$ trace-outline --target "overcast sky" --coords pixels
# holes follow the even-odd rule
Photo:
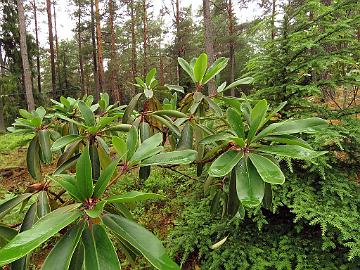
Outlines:
[[[56,10],[57,20],[57,28],[59,40],[72,38],[74,34],[73,29],[75,28],[76,20],[72,15],[75,9],[71,0],[57,0]],[[245,9],[241,9],[237,3],[237,1],[234,1],[234,11],[239,22],[244,22],[252,19],[256,16],[260,16],[261,11],[256,4],[251,4]],[[41,12],[38,12],[39,35],[41,46],[46,48],[48,43],[47,16],[45,11]],[[151,3],[154,14],[156,17],[163,4],[171,8],[171,0],[152,0]],[[191,5],[195,14],[202,4],[202,0],[181,0],[180,2],[182,7]],[[34,21],[32,20],[33,16],[32,11],[27,14],[29,23],[27,27],[28,31],[34,33]],[[40,8],[45,6],[45,1],[36,0]],[[165,23],[171,27],[171,22],[170,18],[165,18]],[[25,1],[29,4],[29,0]],[[103,3],[107,3],[107,1],[103,1]]]

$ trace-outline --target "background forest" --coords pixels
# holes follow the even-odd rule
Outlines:
[[[229,186],[197,172],[195,166],[184,168],[156,168],[146,181],[139,180],[136,174],[127,176],[124,180],[113,186],[113,194],[135,189],[162,194],[171,199],[166,201],[141,203],[141,207],[131,210],[137,220],[161,239],[175,262],[185,269],[360,269],[360,122],[359,118],[360,62],[360,2],[356,0],[227,0],[198,1],[172,0],[155,1],[145,0],[25,0],[0,0],[0,132],[5,134],[0,136],[0,188],[1,202],[25,190],[33,180],[23,171],[25,160],[24,146],[29,140],[28,136],[18,137],[5,132],[18,116],[19,109],[26,108],[30,111],[40,106],[48,107],[53,99],[70,96],[76,98],[92,94],[97,101],[103,91],[109,94],[111,103],[127,104],[137,94],[143,91],[135,83],[137,77],[144,78],[152,68],[156,68],[159,85],[179,85],[184,87],[184,93],[178,93],[180,99],[195,89],[191,77],[180,67],[179,56],[188,61],[204,52],[208,55],[209,65],[221,57],[229,58],[227,67],[207,84],[203,92],[214,97],[224,81],[229,85],[240,78],[253,77],[252,84],[236,86],[224,94],[229,97],[247,97],[254,100],[266,99],[273,108],[286,102],[276,119],[301,118],[316,116],[327,120],[329,126],[314,134],[301,134],[315,150],[329,151],[314,161],[291,160],[285,157],[279,160],[287,181],[281,186],[273,186],[270,204],[248,209],[230,219],[225,217]],[[133,262],[122,260],[123,269],[152,269],[142,258]],[[58,35],[59,24],[74,25],[71,38],[61,39]],[[18,224],[21,210],[7,218],[0,216],[3,223]],[[45,247],[44,255],[35,257],[33,264],[34,270],[41,266],[48,251]],[[67,6],[66,14],[58,15],[57,8]],[[40,32],[40,23],[47,32]]]

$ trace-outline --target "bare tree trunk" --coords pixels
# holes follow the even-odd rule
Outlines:
[[[41,76],[40,57],[40,50],[38,34],[38,28],[37,13],[37,9],[36,2],[37,1],[33,0],[34,22],[35,24],[35,31],[36,49],[36,55],[37,73],[37,80],[38,92],[41,93]]]
[[[51,6],[51,2],[50,0],[46,0],[47,7],[48,25],[48,32],[49,38],[50,52],[51,68],[52,88],[53,96],[55,99],[56,95],[56,82],[55,63],[54,49],[53,40],[53,34],[52,21]]]
[[[114,101],[120,101],[120,95],[119,90],[116,83],[116,70],[115,66],[117,61],[115,38],[116,39],[115,35],[114,22],[114,11],[113,0],[109,0],[109,5],[110,21],[111,41],[111,52],[110,73],[111,79],[110,77],[111,85],[111,93]]]
[[[203,15],[204,19],[205,37],[205,50],[208,56],[208,65],[211,65],[214,61],[214,56],[213,39],[212,28],[212,24],[210,16],[210,1],[208,0],[203,0]],[[216,91],[215,80],[213,79],[209,81],[208,86],[208,91],[210,96],[215,95],[216,95]]]
[[[97,44],[97,49],[98,47],[97,58],[98,73],[99,83],[99,90],[97,91],[101,92],[103,91],[104,79],[103,57],[102,42],[102,37],[100,21],[100,15],[99,4],[99,0],[95,0],[96,20],[96,24]]]
[[[136,62],[137,62],[136,49],[136,39],[135,26],[136,22],[135,21],[134,6],[134,2],[135,1],[131,0],[130,4],[131,20],[131,36],[132,50],[131,54],[132,70],[132,82],[136,81],[135,80],[136,75],[137,71],[137,67]],[[135,86],[133,85],[130,92],[131,96],[134,96],[135,94]]]
[[[4,133],[6,131],[5,128],[4,114],[3,99],[2,95],[3,93],[3,86],[4,85],[0,84],[0,133]],[[2,43],[0,39],[0,75],[2,78],[5,74],[4,64],[5,66],[5,64],[2,57]]]
[[[23,79],[26,96],[27,106],[29,111],[33,111],[35,109],[35,105],[33,96],[32,87],[31,76],[31,72],[29,63],[27,47],[26,38],[26,29],[24,9],[23,7],[22,0],[17,0],[17,4],[19,20],[20,45],[21,56],[22,60],[23,73],[24,81]]]
[[[86,90],[85,92],[84,73],[83,57],[82,52],[82,39],[81,34],[82,30],[81,25],[81,3],[79,0],[78,11],[78,41],[79,59],[80,77],[80,79],[81,91],[83,95],[88,94]]]
[[[176,10],[175,13],[176,34],[176,40],[178,52],[177,54],[178,57],[182,57],[184,52],[184,48],[183,48],[181,36],[180,31],[180,0],[176,0],[175,5]],[[181,73],[182,69],[181,67],[178,63],[177,65],[177,81],[180,86],[180,83]]]
[[[234,18],[232,0],[228,0],[227,6],[228,20],[229,41],[229,51],[230,71],[230,83],[234,82],[235,76],[235,60],[234,31]],[[235,96],[235,90],[231,88],[231,96]]]
[[[57,2],[53,1],[53,10],[54,24],[55,36],[56,54],[56,63],[58,79],[58,82],[60,90],[63,94],[65,94],[64,90],[62,86],[61,76],[60,69],[59,51],[59,47],[57,31],[56,8],[56,3]]]
[[[99,82],[98,75],[97,60],[96,43],[95,24],[94,4],[94,0],[91,0],[90,4],[91,12],[91,32],[92,48],[93,68],[93,77],[94,75],[95,88],[94,94],[98,99],[100,91],[99,90]]]
[[[147,28],[147,4],[146,0],[143,0],[143,58],[144,56],[143,63],[143,76],[145,77],[147,73],[147,41],[148,37]]]
[[[272,0],[272,7],[271,24],[271,39],[274,40],[276,35],[275,23],[276,9],[276,0]]]

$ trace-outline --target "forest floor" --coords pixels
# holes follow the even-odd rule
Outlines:
[[[162,168],[155,168],[151,173],[150,177],[142,183],[139,179],[136,172],[130,173],[123,178],[111,190],[111,194],[119,194],[126,191],[136,190],[147,192],[153,192],[165,195],[167,199],[160,201],[152,201],[138,204],[130,209],[132,213],[138,221],[155,234],[165,243],[169,232],[175,225],[177,217],[180,215],[188,196],[192,191],[191,185],[193,180],[191,176],[185,176],[181,170],[177,172]],[[0,204],[18,194],[30,189],[31,191],[31,185],[37,182],[27,173],[26,162],[27,144],[32,137],[6,133],[0,136]],[[46,245],[33,254],[33,269],[40,269],[43,262],[55,242],[50,240]],[[26,208],[20,211],[19,206],[3,219],[0,222],[10,225],[14,227],[18,226],[25,214]],[[124,260],[122,260],[122,269],[151,269],[141,258],[137,263],[139,267],[133,268]],[[51,164],[42,168],[49,173],[55,169],[55,164]],[[198,268],[195,260],[189,263],[192,269]],[[120,258],[124,259],[123,255],[119,254]]]

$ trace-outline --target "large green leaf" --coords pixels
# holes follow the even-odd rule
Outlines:
[[[249,123],[250,127],[247,138],[250,143],[253,139],[257,131],[261,128],[264,123],[266,114],[268,107],[267,101],[265,100],[259,100],[261,101],[257,102],[253,109],[251,110],[250,115],[251,123]]]
[[[123,161],[127,159],[127,154],[128,150],[126,142],[120,137],[114,137],[116,136],[112,137],[112,143],[117,153],[120,160]]]
[[[293,134],[298,133],[313,133],[327,127],[328,125],[327,121],[323,120],[324,119],[314,117],[314,118],[303,119],[297,120],[290,120],[283,122],[283,124],[279,126],[272,130],[271,135]]]
[[[45,164],[50,164],[52,161],[52,155],[50,147],[50,135],[48,130],[40,130],[38,133],[39,138],[39,142],[40,148],[42,152],[43,160]]]
[[[210,135],[202,139],[199,143],[203,144],[207,144],[214,143],[220,141],[226,141],[230,138],[234,136],[233,135],[227,131],[220,131],[222,132],[218,132],[212,135]]]
[[[163,150],[163,147],[158,147],[161,143],[163,139],[162,133],[157,133],[155,134],[149,138],[143,141],[137,149],[134,154],[131,158],[130,162],[136,163],[142,160],[150,157],[158,153]],[[155,152],[153,151],[156,150]]]
[[[289,135],[281,135],[277,136],[267,136],[266,139],[272,142],[276,142],[278,143],[290,145],[296,145],[307,148],[312,150],[312,147],[305,141],[300,138],[295,137],[297,136]]]
[[[153,193],[145,193],[137,191],[132,191],[124,194],[112,196],[106,199],[107,202],[112,203],[121,203],[136,202],[151,199],[161,199],[165,198],[165,197],[159,194]]]
[[[243,152],[241,151],[229,150],[219,156],[211,165],[208,172],[210,176],[218,177],[226,176],[243,157]]]
[[[148,86],[150,86],[150,85],[152,82],[156,74],[157,73],[156,68],[152,68],[148,73],[146,76],[146,80],[145,81]]]
[[[241,202],[244,206],[253,207],[260,205],[263,199],[264,195],[264,190],[265,186],[263,181],[252,164],[247,161],[243,160],[235,167],[236,177],[236,188],[238,197]]]
[[[127,160],[130,160],[134,154],[137,148],[138,142],[138,132],[136,128],[134,127],[132,127],[129,132],[127,138],[127,156]]]
[[[57,168],[53,174],[54,175],[59,175],[63,173],[65,171],[75,166],[77,162],[77,161],[81,154],[79,153],[74,156],[70,158],[64,162]]]
[[[26,193],[19,195],[7,201],[0,205],[0,219],[1,219],[7,214],[15,207],[21,203],[29,198],[29,197],[33,195],[30,193]]]
[[[195,81],[201,83],[206,71],[208,62],[208,58],[206,54],[204,53],[202,53],[197,59],[194,66],[194,75]]]
[[[84,228],[84,224],[83,223],[73,226],[59,241],[54,247],[49,254],[46,259],[41,268],[41,270],[63,270],[69,268],[72,256],[79,241]]]
[[[138,101],[142,94],[143,93],[138,93],[132,98],[125,110],[124,114],[122,118],[122,123],[125,124],[129,124],[130,122],[130,117],[132,114],[136,106]]]
[[[32,228],[21,233],[16,236],[4,247],[0,251],[0,266],[10,263],[22,257],[33,250],[39,246],[59,231],[73,222],[81,216],[81,212],[77,209],[81,204],[73,204],[58,209],[52,212],[45,216],[36,223]]]
[[[183,58],[179,57],[178,60],[179,65],[180,65],[185,72],[190,76],[194,83],[195,82],[196,82],[194,75],[194,71],[190,64],[185,60]]]
[[[266,157],[254,153],[250,153],[249,156],[252,163],[263,180],[265,182],[272,184],[283,184],[285,180],[285,178],[281,170],[278,165],[277,165],[272,161]]]
[[[316,151],[297,145],[273,145],[269,146],[262,146],[256,149],[262,152],[288,157],[298,159],[303,159],[308,160],[316,157],[325,153],[327,152],[320,151]]]
[[[243,118],[241,114],[237,110],[233,108],[229,108],[227,111],[227,119],[231,128],[232,128],[239,137],[243,138],[245,137],[244,132]]]
[[[102,219],[105,225],[121,238],[126,240],[129,244],[136,248],[155,268],[163,270],[164,269],[170,270],[175,269],[180,269],[178,265],[170,259],[160,241],[150,232],[136,223],[130,220],[123,217],[111,214],[105,214]]]
[[[121,268],[115,249],[104,228],[100,225],[94,224],[90,230],[90,228],[86,228],[83,234],[83,240],[85,251],[85,270],[117,270]]]
[[[106,169],[102,171],[98,180],[96,183],[93,196],[96,198],[100,198],[103,193],[104,192],[116,169],[117,168],[118,160],[115,160],[110,163],[110,164]]]
[[[5,244],[12,240],[18,233],[17,230],[14,229],[7,226],[3,225],[0,224],[0,248]]]
[[[156,115],[152,115],[153,119],[154,118],[164,125],[174,134],[178,137],[182,136],[181,135],[179,128],[171,121],[168,120],[163,117]]]
[[[226,67],[228,62],[228,58],[222,57],[220,57],[210,66],[205,75],[202,81],[203,84],[205,84],[215,76],[222,70]]]
[[[172,152],[164,152],[151,157],[141,162],[142,167],[143,166],[150,165],[165,165],[184,164],[188,164],[194,161],[196,157],[197,152],[194,150],[187,149],[189,150],[174,151]]]
[[[46,192],[44,191],[40,191],[37,200],[37,216],[39,219],[44,216],[48,214],[49,213],[51,209],[50,208],[49,200]]]
[[[153,113],[153,114],[161,116],[165,115],[166,116],[180,118],[185,118],[189,117],[185,114],[179,111],[175,110],[160,110]]]
[[[78,106],[82,116],[84,119],[87,126],[95,126],[96,122],[95,121],[95,117],[93,111],[86,105],[84,101],[79,101],[78,104]]]
[[[89,150],[88,146],[86,146],[83,151],[83,152],[79,158],[76,165],[76,184],[77,188],[80,193],[81,197],[81,199],[84,199],[91,198],[93,191],[92,169],[92,167],[89,154]]]
[[[56,151],[61,149],[67,145],[71,143],[82,141],[83,137],[79,135],[68,135],[63,137],[62,137],[55,141],[52,146],[51,149],[52,151]]]
[[[187,122],[181,132],[181,136],[177,145],[177,149],[179,150],[192,149],[193,147],[193,129],[191,123]]]
[[[74,176],[70,175],[59,175],[61,176],[54,178],[50,178],[52,179],[56,182],[69,193],[71,197],[72,197],[77,201],[82,201],[82,196],[80,193],[76,184],[76,180]]]
[[[234,88],[240,85],[246,85],[250,84],[255,80],[251,77],[244,77],[246,78],[242,78],[235,81],[226,87],[221,89],[218,89],[218,92],[223,92],[230,89]]]
[[[41,176],[40,157],[40,147],[39,143],[38,138],[36,135],[31,141],[27,150],[27,155],[26,159],[27,165],[28,170],[31,177],[37,180],[41,179],[42,175]]]

